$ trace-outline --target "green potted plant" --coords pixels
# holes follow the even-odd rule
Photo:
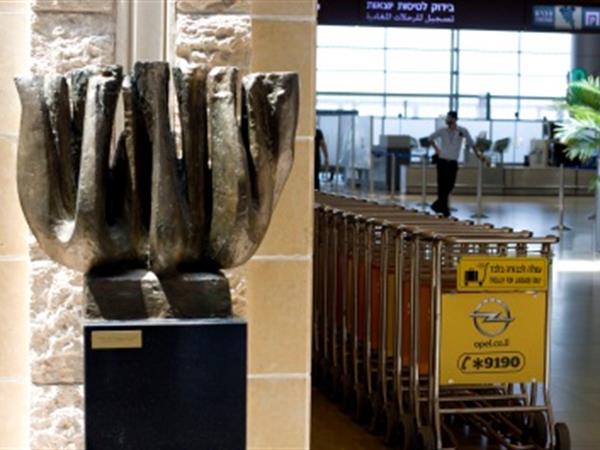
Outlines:
[[[559,126],[558,138],[567,146],[567,156],[572,159],[578,158],[584,162],[597,155],[600,144],[600,78],[591,77],[587,79],[572,82],[568,89],[566,109],[569,113],[569,118]],[[597,185],[597,178],[593,185]]]

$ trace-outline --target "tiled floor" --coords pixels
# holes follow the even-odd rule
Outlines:
[[[594,200],[589,197],[567,198],[566,223],[574,230],[561,234],[561,243],[555,248],[554,293],[552,348],[552,392],[556,418],[570,425],[573,450],[600,450],[600,254],[594,251],[594,222],[587,218],[594,213]],[[337,450],[384,449],[379,439],[371,436],[339,411],[337,407],[315,392],[313,396],[312,435],[311,449],[316,450]],[[552,198],[500,197],[487,197],[485,201],[484,211],[490,217],[483,221],[505,226],[534,231],[536,235],[546,235],[554,233],[550,228],[558,223],[557,200]],[[472,198],[455,197],[452,205],[457,208],[455,215],[466,220],[475,210],[475,204]],[[409,197],[396,200],[401,204],[412,205],[418,200]],[[468,444],[462,447],[466,450],[487,448],[483,445]]]

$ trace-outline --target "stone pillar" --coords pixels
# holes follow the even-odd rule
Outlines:
[[[312,298],[312,249],[314,186],[313,182],[315,110],[316,5],[314,0],[252,0],[252,44],[251,71],[294,71],[300,74],[300,117],[297,135],[294,168],[277,207],[268,233],[260,249],[247,266],[247,295],[249,327],[249,378],[248,447],[254,449],[310,448],[310,397],[311,387],[310,374]]]
[[[235,312],[249,321],[248,448],[309,448],[312,261],[313,185],[313,141],[314,129],[316,0],[162,0],[174,22],[167,29],[173,29],[174,53],[170,59],[211,65],[236,64],[244,71],[295,71],[300,73],[301,107],[294,168],[273,218],[267,237],[250,264],[229,273]],[[33,390],[31,413],[31,447],[37,449],[82,449],[83,412],[82,407],[81,280],[79,276],[51,262],[32,245],[31,250],[31,350]],[[62,73],[92,63],[111,63],[115,61],[115,24],[121,20],[112,0],[35,0],[33,6],[31,64],[33,71],[52,70]]]
[[[16,186],[16,160],[17,138],[20,113],[20,105],[13,80],[14,74],[26,72],[29,58],[29,25],[28,6],[26,2],[5,2],[0,2],[0,188],[0,204],[2,208],[0,215],[0,449],[22,449],[27,447],[29,382],[28,353],[29,330],[28,323],[28,270],[27,227],[20,209]]]
[[[600,76],[600,35],[594,34],[577,34],[573,36],[572,68],[582,68],[595,77]],[[600,193],[597,189],[595,203],[596,211],[595,232],[595,251],[600,253],[600,215],[597,213],[600,212]],[[598,175],[600,175],[600,164],[598,167]]]
[[[205,64],[211,67],[227,65],[237,65],[243,73],[248,72],[250,63],[251,24],[248,1],[203,1],[181,0],[177,2],[175,56],[177,62],[183,61],[193,64]]]
[[[30,315],[31,329],[30,361],[31,371],[30,449],[83,449],[83,385],[82,308],[82,276],[51,261],[40,251],[32,238],[30,247],[31,269],[30,281],[31,295]],[[38,74],[53,71],[61,74],[92,64],[111,64],[115,62],[115,29],[116,21],[114,0],[35,0],[32,4],[31,33],[31,71]]]
[[[572,55],[572,68],[583,68],[591,75],[600,76],[600,36],[596,34],[576,34],[573,36]]]
[[[249,346],[248,403],[248,449],[308,449],[310,444],[310,382],[312,268],[313,184],[315,105],[316,4],[314,0],[178,0],[177,5],[175,47],[175,57],[191,63],[206,63],[210,65],[233,64],[240,66],[243,71],[294,71],[301,75],[300,118],[297,136],[294,168],[279,202],[266,238],[256,255],[246,266],[231,273],[233,287],[237,287],[234,297],[235,310],[248,320]]]

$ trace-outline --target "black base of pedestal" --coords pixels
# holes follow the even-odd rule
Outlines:
[[[85,430],[87,450],[218,450],[237,450],[245,448],[246,422],[246,324],[240,321],[225,319],[214,320],[105,322],[92,322],[84,324],[85,346]]]

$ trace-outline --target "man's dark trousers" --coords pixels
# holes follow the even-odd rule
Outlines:
[[[455,185],[458,169],[458,162],[454,160],[450,160],[438,158],[437,165],[437,174],[438,196],[437,200],[433,203],[432,208],[435,211],[442,214],[447,217],[450,216],[449,203],[449,197]]]

